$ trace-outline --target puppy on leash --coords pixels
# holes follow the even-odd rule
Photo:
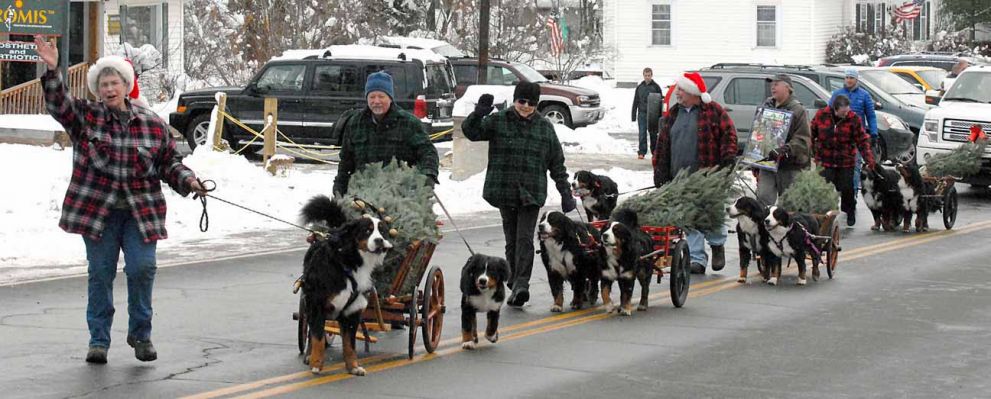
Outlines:
[[[608,220],[617,204],[618,192],[618,186],[612,179],[604,175],[597,175],[589,171],[581,170],[574,174],[575,179],[572,183],[572,188],[575,193],[582,201],[582,205],[585,211],[588,222]]]
[[[479,254],[475,254],[470,257],[462,269],[460,284],[462,295],[461,305],[462,313],[462,348],[468,350],[474,349],[478,341],[476,313],[485,312],[487,316],[487,323],[485,331],[485,338],[492,343],[497,342],[499,336],[498,329],[500,310],[506,298],[506,283],[510,274],[509,264],[505,259]]]

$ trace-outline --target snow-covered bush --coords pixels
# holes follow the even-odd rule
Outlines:
[[[833,36],[826,45],[826,61],[830,63],[864,63],[864,54],[871,60],[887,56],[905,53],[911,51],[911,43],[906,39],[900,27],[880,34],[871,34],[859,32],[853,27],[847,27],[841,32]]]

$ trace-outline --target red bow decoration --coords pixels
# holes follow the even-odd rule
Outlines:
[[[971,125],[969,139],[970,142],[976,142],[979,140],[984,140],[987,138],[980,125]]]

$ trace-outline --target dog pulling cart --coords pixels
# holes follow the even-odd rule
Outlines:
[[[365,342],[365,351],[369,351],[369,343],[377,342],[379,338],[369,335],[370,331],[389,331],[398,326],[408,329],[408,358],[413,359],[418,331],[422,334],[423,346],[428,353],[433,353],[440,343],[444,314],[446,310],[444,274],[438,266],[428,267],[437,244],[426,240],[411,242],[404,253],[395,253],[388,256],[381,267],[384,275],[392,275],[391,280],[380,278],[375,280],[375,288],[369,296],[369,304],[363,314],[357,339]],[[309,329],[305,314],[304,296],[300,295],[298,311],[292,313],[292,318],[298,322],[297,336],[299,352],[305,355],[309,353]],[[329,346],[334,336],[340,335],[340,327],[336,321],[328,320],[324,328],[328,337],[326,341]],[[297,280],[294,287],[294,294],[302,287],[302,280]]]
[[[658,284],[666,272],[669,276],[670,294],[673,305],[678,308],[682,307],[687,299],[688,292],[690,287],[690,277],[689,268],[691,259],[687,241],[684,236],[683,230],[672,226],[640,226],[641,231],[649,236],[653,244],[653,251],[642,256],[643,259],[651,259],[654,275],[655,273]],[[604,227],[609,221],[595,221],[590,224],[598,229]]]

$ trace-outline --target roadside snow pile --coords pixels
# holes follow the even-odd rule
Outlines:
[[[598,125],[594,125],[573,130],[563,125],[554,125],[558,138],[561,143],[565,153],[582,154],[632,154],[636,152],[636,144],[634,141],[619,139],[610,136],[607,131],[600,129]]]
[[[0,128],[11,129],[22,129],[46,131],[64,131],[64,128],[48,114],[19,115],[15,114],[4,114],[0,120]]]
[[[638,132],[638,124],[630,119],[635,88],[615,88],[615,80],[606,81],[597,76],[586,76],[568,83],[572,85],[597,91],[601,100],[601,106],[606,112],[605,117],[597,123],[588,127],[609,132]],[[662,89],[666,91],[667,86],[672,85],[674,80],[669,77],[655,77],[654,79]]]

